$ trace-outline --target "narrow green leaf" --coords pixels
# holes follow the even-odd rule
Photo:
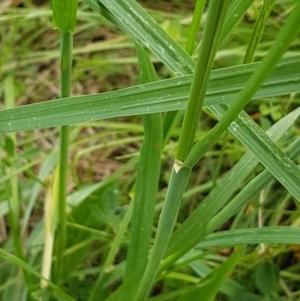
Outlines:
[[[195,47],[195,42],[197,39],[197,34],[204,9],[204,8],[206,1],[207,0],[197,0],[195,6],[195,8],[193,14],[193,18],[192,23],[190,27],[188,38],[186,44],[186,50],[188,53],[188,54],[192,55]]]
[[[260,13],[255,25],[251,38],[248,44],[244,60],[244,63],[248,63],[253,61],[254,59],[254,54],[257,47],[262,37],[266,23],[267,20],[272,9],[273,5],[275,2],[275,0],[265,0],[262,5]]]
[[[231,124],[230,129],[233,134],[250,150],[251,150],[266,168],[280,181],[282,185],[286,187],[291,194],[299,201],[300,199],[300,187],[298,184],[300,180],[300,170],[292,160],[273,142],[257,124],[253,122],[246,113],[242,112],[235,121]],[[224,114],[224,109],[220,107],[213,107],[212,110],[216,115],[221,116]],[[238,130],[243,128],[242,132]],[[246,123],[249,126],[245,127]],[[256,141],[252,144],[254,139]],[[251,138],[252,142],[249,142]],[[297,108],[296,112],[298,112]]]
[[[189,89],[191,82],[191,75],[146,84],[105,93],[67,98],[38,103],[0,111],[0,132],[12,132],[29,130],[85,122],[114,117],[136,115],[142,115],[157,112],[162,112],[185,109]],[[257,68],[258,63],[253,63],[248,65],[219,69],[212,72],[204,104],[206,106],[210,106],[213,111],[222,117],[224,111],[214,105],[218,104],[225,104],[230,105],[236,95],[241,89],[252,73]],[[288,94],[289,93],[300,92],[300,57],[295,57],[282,60],[252,99],[258,99]],[[236,130],[240,133],[243,133],[243,127]]]
[[[131,240],[128,248],[125,273],[124,282],[130,281],[135,283],[136,285],[127,286],[123,293],[130,299],[133,299],[148,262],[148,253],[150,248],[152,229],[153,231],[153,222],[160,172],[162,145],[162,117],[159,112],[154,114],[148,114],[143,116],[144,132],[144,138],[137,170],[133,215],[131,223]],[[137,44],[137,51],[139,60],[140,76],[142,83],[155,81],[157,77],[155,70],[148,56],[142,47]]]
[[[197,248],[208,248],[214,246],[230,246],[242,244],[258,244],[262,243],[269,244],[300,244],[300,229],[298,228],[279,226],[273,226],[271,227],[256,228],[246,229],[234,229],[226,231],[222,231],[208,235],[202,242],[197,245]]]

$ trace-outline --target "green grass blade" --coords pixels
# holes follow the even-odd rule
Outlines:
[[[266,23],[267,20],[272,9],[273,5],[275,2],[275,0],[265,0],[262,5],[260,13],[260,15],[257,20],[254,28],[253,33],[249,42],[244,59],[244,63],[248,63],[253,61],[254,57],[255,51],[262,37]]]
[[[138,301],[143,300],[148,296],[158,271],[160,263],[164,256],[176,221],[182,198],[190,172],[190,168],[181,167],[179,160],[184,160],[192,145],[197,126],[197,122],[202,107],[208,80],[217,47],[219,35],[226,11],[229,1],[212,2],[208,9],[209,20],[205,30],[196,70],[192,83],[187,111],[185,117],[181,134],[178,148],[179,158],[175,160],[170,181],[162,211],[160,216],[152,251],[151,251],[148,263],[136,295],[133,300]]]
[[[292,38],[291,33],[296,34],[298,28],[297,23],[299,19],[298,12],[299,14],[299,2],[294,9],[293,14],[290,18],[289,25],[286,24],[284,29],[280,34],[280,39],[285,40],[286,46],[291,38]],[[270,66],[274,64],[274,58],[278,59],[284,50],[282,48],[283,44],[278,42],[278,38],[275,44],[273,44],[273,53],[274,57],[269,57],[265,59],[265,66],[270,64]],[[158,55],[160,59],[168,65],[175,73],[180,74],[185,74],[184,69],[173,64],[168,64],[167,61],[168,61],[161,53],[156,51],[156,55]],[[153,23],[151,28],[148,28],[148,34],[152,33],[151,35],[155,36],[155,32],[159,26],[157,24]],[[199,153],[194,156],[193,154],[189,159],[193,162],[186,162],[192,165],[199,160]],[[158,43],[148,43],[149,47],[151,51],[157,47],[164,47],[156,41]],[[252,86],[251,88],[249,84],[248,91],[244,90],[244,96],[250,92],[254,90]],[[185,56],[184,60],[186,63],[186,65],[190,65],[190,58],[187,56]],[[245,4],[246,1],[236,2],[234,3],[237,4],[237,10],[239,10],[239,5]],[[122,15],[118,16],[118,12],[116,10],[114,19],[122,18]],[[243,107],[242,103],[241,105],[236,107],[235,114]],[[243,135],[244,129],[244,124],[239,132]],[[257,80],[261,76],[258,71],[256,74]],[[219,109],[213,106],[214,112]],[[147,17],[145,12],[143,12],[143,17]],[[177,50],[176,46],[172,45],[176,52]],[[291,187],[294,192],[296,192],[294,188],[296,187]],[[166,47],[164,52],[168,52]],[[249,120],[249,118],[244,118],[244,120]],[[200,153],[205,151],[200,149]],[[216,133],[216,137],[220,134]],[[223,129],[220,128],[221,133]],[[146,34],[145,32],[140,34]],[[224,128],[226,127],[224,123]],[[120,23],[121,29],[122,27]],[[229,122],[229,118],[227,121]],[[294,170],[295,173],[295,167]],[[106,1],[102,2],[103,3]],[[216,138],[212,139],[213,140]],[[295,181],[295,176],[294,179]]]
[[[186,47],[185,47],[188,54],[192,55],[195,47],[195,42],[197,39],[197,34],[200,24],[201,19],[206,1],[207,0],[197,0],[195,6],[195,8],[193,14],[193,18],[192,23],[190,27],[189,33],[186,45]]]
[[[7,202],[9,210],[8,213],[8,223],[10,230],[10,234],[12,239],[13,247],[15,253],[21,260],[25,260],[24,246],[22,240],[20,223],[21,213],[21,207],[19,191],[19,183],[16,164],[17,162],[17,138],[15,133],[10,133],[6,135],[4,142],[4,150],[7,156],[5,165],[6,173],[10,173],[14,174],[8,179],[3,189],[7,191],[8,198],[8,202]],[[11,75],[6,75],[4,82],[4,92],[5,106],[8,108],[14,107],[15,103],[15,98],[14,77]],[[23,269],[22,272],[22,278],[24,277],[25,282],[28,293],[31,289],[31,278],[27,271]]]
[[[59,29],[61,33],[60,68],[61,98],[68,97],[72,94],[71,93],[72,56],[73,44],[73,33],[76,23],[78,0],[53,0],[52,5],[52,13],[53,27]],[[57,227],[55,235],[55,247],[56,261],[54,267],[54,277],[59,283],[63,277],[64,262],[63,261],[63,254],[66,242],[66,218],[67,214],[66,207],[66,202],[68,175],[69,140],[69,131],[68,126],[64,125],[60,130],[59,157],[57,177],[54,181],[58,183],[56,194],[54,197],[58,199],[55,202],[57,206]]]
[[[271,226],[269,227],[258,228],[242,229],[234,229],[226,231],[222,231],[208,235],[204,240],[197,245],[197,248],[208,248],[214,246],[230,246],[244,244],[258,244],[262,243],[271,244],[300,244],[300,229],[291,227],[283,226]]]
[[[193,60],[159,25],[137,2],[133,0],[122,1],[112,0],[85,0],[85,3],[97,12],[105,17],[120,28],[135,40],[139,41],[159,58],[174,72],[178,75],[189,74],[194,71],[195,62]],[[234,0],[230,6],[224,24],[220,40],[222,42],[237,24],[245,13],[254,0]]]
[[[55,239],[55,248],[56,260],[54,268],[54,274],[57,282],[62,279],[63,269],[63,252],[65,247],[66,235],[66,214],[67,216],[66,207],[67,183],[69,148],[69,131],[68,126],[62,126],[60,130],[60,139],[59,154],[58,171],[57,175],[58,177],[57,202],[57,229]],[[61,60],[60,64],[61,72],[61,97],[69,97],[71,94],[71,83],[73,38],[71,32],[61,33]]]
[[[151,237],[153,226],[154,211],[156,202],[160,172],[162,145],[162,117],[160,113],[143,115],[144,133],[144,138],[137,170],[133,215],[131,223],[131,240],[128,248],[124,281],[126,283],[128,279],[137,285],[127,286],[124,293],[129,299],[133,299],[148,262],[148,252],[150,247]],[[143,83],[156,80],[156,73],[154,67],[142,47],[137,44],[137,49],[139,62],[141,82]]]
[[[295,35],[298,28],[297,23],[299,18],[298,13],[299,7],[298,2],[293,12],[293,14],[290,18],[289,24],[285,26],[284,30],[281,31],[280,36],[280,40],[281,38],[283,43],[284,39],[287,45],[292,37],[291,34],[293,31]],[[275,60],[274,59],[279,57],[285,49],[282,49],[283,45],[281,42],[279,44],[278,42],[273,45],[273,53],[274,57],[270,57],[270,56],[265,59],[266,65],[273,65]],[[177,66],[177,67],[173,64],[169,64],[170,67],[175,68],[172,70],[178,74],[183,74],[185,71]],[[192,162],[187,162],[188,164],[193,163],[192,166],[199,158],[199,152],[198,155],[192,155],[190,158]],[[244,96],[254,90],[251,84],[248,88],[244,90]],[[236,107],[235,114],[244,106],[242,105]],[[148,35],[151,30],[155,32],[156,26],[152,28],[148,28]],[[167,61],[162,54],[160,57],[165,63]],[[256,74],[257,79],[263,75],[258,72]],[[151,44],[151,46],[149,49],[153,50],[156,46]],[[292,191],[296,192],[295,187],[291,187]],[[189,58],[185,58],[187,64],[188,64]],[[115,11],[117,17],[119,12]],[[216,137],[220,134],[216,133]],[[200,149],[200,153],[204,151]],[[241,132],[245,131],[242,128]],[[236,4],[240,4],[237,1]],[[292,183],[289,180],[288,183]],[[219,130],[222,132],[222,129]],[[224,128],[226,127],[224,124]],[[142,15],[145,16],[147,15]],[[154,25],[156,24],[151,24]],[[294,170],[295,172],[295,167]]]
[[[13,108],[0,111],[0,132],[9,132],[22,131],[98,120],[107,118],[123,116],[140,115],[148,114],[152,112],[162,112],[185,109],[189,89],[191,82],[191,76],[183,76],[178,78],[170,79],[123,89],[116,91],[98,94],[66,98]],[[230,105],[237,94],[242,88],[259,63],[252,64],[215,70],[212,73],[204,103],[205,106],[210,106],[212,110],[220,115],[223,115],[223,111],[215,106],[217,104],[225,104]],[[300,92],[300,57],[286,58],[281,61],[252,99],[258,99]],[[242,132],[243,128],[237,130]]]

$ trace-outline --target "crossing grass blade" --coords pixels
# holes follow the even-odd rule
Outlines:
[[[299,173],[294,165],[290,161],[288,158],[283,159],[284,155],[276,146],[269,143],[268,147],[265,144],[265,149],[270,149],[270,145],[272,145],[270,153],[275,155],[277,151],[280,155],[281,163],[285,160],[289,163],[284,166],[290,165],[293,166],[293,171],[291,175],[290,180],[286,182],[282,181],[282,177],[279,175],[279,180],[284,184],[288,183],[289,188],[291,193],[299,199],[299,187],[297,190],[297,183],[299,179]],[[282,41],[286,39],[286,45],[290,44],[289,43],[289,39],[292,38],[291,34],[293,31],[295,36],[299,28],[295,25],[298,19],[299,3],[294,7],[293,16],[291,16],[289,24],[289,28],[285,27],[284,31],[286,32],[281,31],[281,36]],[[170,63],[170,59],[167,59],[160,52],[156,52],[160,59],[168,65],[175,73],[180,74],[185,74],[186,70],[180,66],[176,65],[176,55],[170,58],[173,59],[173,64]],[[282,48],[284,43],[280,43],[282,42],[273,45],[273,50],[274,59],[270,59],[269,60],[269,64],[274,63],[275,56],[277,60],[284,51]],[[118,25],[118,19],[122,19],[122,15],[118,11],[117,9],[112,9],[115,2],[109,4],[104,0],[100,3],[104,6],[108,5],[111,10],[108,11],[114,11],[114,20]],[[150,34],[154,37],[159,27],[158,25],[152,22],[150,27],[146,29],[148,30],[142,33],[143,27],[141,29],[140,35],[145,34],[148,38]],[[199,151],[198,154],[191,154],[187,164],[193,163],[192,165],[198,160],[199,156]],[[151,41],[146,45],[150,45],[149,49],[152,51],[161,44],[158,40],[153,45]],[[143,12],[140,8],[136,8],[140,10],[138,15],[135,11],[135,15],[143,16],[147,21],[147,13]],[[185,55],[184,61],[186,62],[185,66],[190,66],[190,58]],[[246,116],[245,118],[240,118],[241,123],[243,123],[242,128],[245,126],[244,122],[250,122]],[[264,157],[265,162],[271,167],[271,164],[269,159]],[[135,26],[131,23],[137,23],[133,17],[130,23],[130,27]],[[180,51],[178,47],[172,45],[172,49],[174,47],[175,51]],[[254,89],[250,87],[247,93],[245,89],[245,95],[250,91]],[[242,131],[242,136],[247,137],[247,134]],[[220,110],[213,106],[212,111]],[[283,165],[277,169],[283,171]],[[257,72],[256,77],[260,77],[259,71]],[[131,9],[131,13],[134,13],[134,9]],[[237,110],[237,111],[241,110],[242,106]],[[123,28],[120,23],[119,21],[119,25]],[[266,58],[266,63],[268,60],[268,58]],[[197,153],[196,149],[193,150]],[[165,35],[167,39],[167,35],[165,34]],[[136,38],[139,36],[137,34]],[[88,2],[91,0],[87,0]],[[232,113],[228,113],[229,115]]]
[[[234,103],[226,109],[222,117],[215,127],[194,144],[193,148],[184,162],[185,165],[190,166],[194,166],[205,153],[220,136],[230,125],[237,117],[237,121],[242,121],[242,116],[238,116],[244,106],[248,104],[256,91],[267,77],[270,72],[273,68],[276,62],[283,54],[285,50],[299,31],[299,27],[297,26],[300,15],[300,3],[298,3],[293,10],[285,24],[278,34],[277,40],[271,47],[267,56],[262,61],[245,85],[243,89],[237,95]],[[265,136],[264,139],[261,138],[261,132],[263,135],[263,130],[259,129],[260,133],[256,136],[262,141],[263,139],[266,145],[267,143],[269,148],[265,149],[265,157],[270,156],[268,161],[276,159],[282,166],[278,169],[277,167],[273,169],[273,165],[266,162],[265,165],[277,175],[277,179],[281,182],[298,201],[300,201],[300,189],[298,184],[300,180],[300,172],[296,165],[275,145]],[[263,164],[267,160],[262,160]],[[245,124],[246,120],[242,123]]]
[[[80,96],[54,100],[3,110],[0,111],[0,133],[13,132],[30,130],[92,121],[114,117],[137,115],[142,115],[157,112],[164,112],[185,109],[187,96],[191,82],[191,76],[189,75],[127,88],[105,93]],[[241,89],[259,63],[254,63],[245,65],[215,70],[212,73],[204,102],[204,106],[209,106],[211,110],[219,116],[222,116],[223,111],[215,105],[222,104],[230,105],[236,95]],[[300,56],[297,57],[287,58],[280,61],[277,66],[252,99],[259,99],[263,102],[266,98],[300,92]],[[237,130],[243,134],[243,128]]]

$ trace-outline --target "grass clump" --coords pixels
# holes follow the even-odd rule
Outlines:
[[[112,301],[177,300],[298,300],[298,256],[299,234],[298,203],[300,199],[299,140],[299,95],[300,79],[299,32],[300,4],[296,1],[266,1],[261,5],[256,1],[198,1],[192,10],[190,3],[168,2],[166,11],[148,2],[100,0],[86,0],[77,7],[77,1],[57,1],[49,8],[47,3],[34,15],[36,4],[32,1],[25,1],[15,8],[9,6],[4,9],[0,21],[7,30],[14,20],[18,20],[8,34],[2,33],[3,53],[1,74],[4,79],[1,85],[3,104],[0,112],[1,150],[1,263],[0,288],[1,300],[103,300]],[[33,81],[23,86],[21,81],[31,77],[31,68],[42,86],[43,98],[36,92],[31,98]],[[18,42],[25,51],[11,51]],[[178,30],[174,31],[165,20],[167,16]],[[51,16],[58,31],[51,31]],[[52,48],[48,48],[45,38],[48,33]],[[28,54],[29,44],[33,50]]]

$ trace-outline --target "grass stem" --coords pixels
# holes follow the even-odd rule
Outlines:
[[[62,126],[60,132],[59,160],[58,171],[58,175],[57,204],[57,225],[55,251],[56,256],[55,273],[56,282],[58,282],[62,279],[63,271],[63,253],[65,248],[66,238],[66,206],[67,184],[69,145],[69,130],[68,126]],[[71,96],[71,83],[72,61],[72,42],[73,40],[72,33],[67,32],[65,33],[61,33],[61,61],[60,65],[61,71],[61,98]]]
[[[186,158],[193,145],[200,115],[206,94],[207,86],[216,53],[223,22],[225,17],[228,5],[230,1],[227,0],[223,1],[211,1],[208,12],[207,23],[205,27],[198,57],[196,65],[195,72],[191,86],[187,107],[184,117],[182,128],[179,140],[176,158],[183,162]]]

